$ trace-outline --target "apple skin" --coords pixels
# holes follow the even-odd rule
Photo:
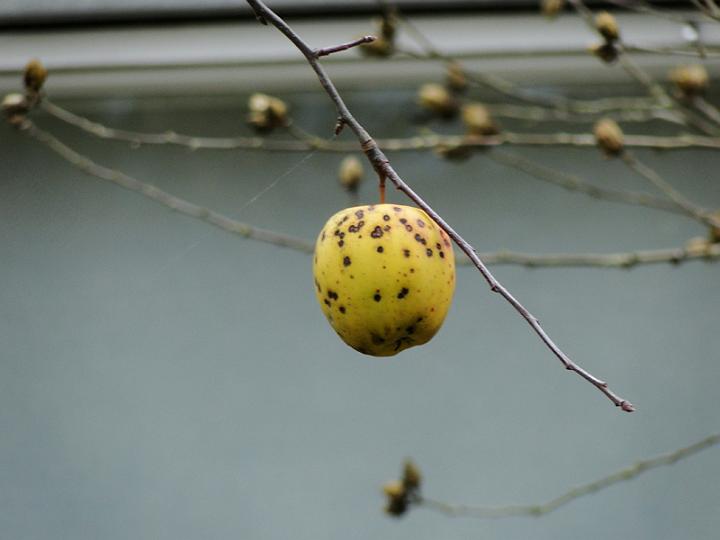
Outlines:
[[[316,242],[313,266],[316,297],[329,323],[344,342],[361,353],[376,356],[392,356],[408,348],[428,342],[439,330],[451,305],[455,284],[455,265],[452,245],[446,233],[420,209],[403,205],[380,204],[353,207],[342,210],[331,217],[322,229]]]

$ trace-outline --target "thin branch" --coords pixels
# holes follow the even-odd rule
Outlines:
[[[559,496],[541,504],[527,505],[514,505],[494,507],[459,505],[450,504],[420,496],[416,502],[420,506],[452,517],[501,518],[524,516],[529,517],[538,517],[548,514],[578,498],[600,491],[620,482],[630,480],[648,471],[658,467],[672,465],[714,445],[720,443],[720,434],[715,434],[683,448],[645,460],[641,460],[630,466],[594,481],[576,487]]]
[[[360,38],[347,43],[336,46],[319,49],[315,51],[315,56],[319,58],[320,57],[329,55],[338,52],[344,51],[357,46],[375,41],[376,37],[371,35],[367,35]]]
[[[688,215],[700,222],[711,227],[720,228],[720,219],[716,217],[710,212],[696,205],[690,201],[654,170],[642,162],[632,153],[625,151],[621,156],[625,164],[638,174],[647,180],[666,195],[677,207],[681,209]]]
[[[602,112],[577,112],[531,105],[517,105],[498,103],[485,103],[484,105],[494,117],[503,118],[509,118],[539,122],[545,121],[556,122],[569,122],[578,123],[595,121]],[[621,108],[604,112],[603,116],[625,123],[632,122],[640,123],[660,120],[676,124],[685,125],[685,120],[675,111],[665,109],[651,108],[627,109]]]
[[[573,371],[592,384],[617,406],[628,413],[634,410],[633,405],[610,390],[607,384],[576,364],[557,346],[540,325],[537,319],[503,286],[495,278],[478,256],[474,248],[466,241],[419,196],[410,188],[396,172],[378,146],[360,123],[354,118],[310,47],[277,15],[260,0],[248,0],[249,4],[257,14],[274,26],[290,40],[306,58],[311,67],[315,72],[322,86],[335,105],[340,118],[356,135],[364,152],[380,178],[387,178],[423,210],[445,231],[465,254],[469,257],[485,279],[493,292],[500,294],[528,323],[546,345],[568,370]]]
[[[651,47],[625,44],[624,48],[626,52],[631,53],[636,52],[652,54],[659,54],[665,56],[669,55],[700,58],[720,58],[720,52],[716,51],[710,51],[704,50],[702,51],[681,49],[664,47]]]
[[[310,150],[347,153],[358,150],[355,143],[340,141],[330,141],[304,132],[306,137],[297,137],[301,129],[294,125],[289,126],[298,140],[284,140],[255,137],[236,136],[228,137],[210,137],[182,134],[171,131],[160,133],[148,133],[111,128],[78,115],[57,105],[46,98],[41,102],[40,107],[54,117],[101,139],[125,141],[135,145],[179,145],[193,150],[204,149],[222,150],[241,149],[278,152],[306,152]],[[435,135],[398,138],[377,139],[376,143],[383,151],[421,151],[462,144],[480,148],[507,145],[595,147],[596,143],[594,135],[586,133],[520,133],[507,131],[492,137],[470,137],[455,135]],[[676,136],[657,136],[626,134],[624,140],[625,147],[652,148],[666,150],[692,148],[720,149],[720,138],[684,134]]]
[[[633,0],[629,1],[625,0],[606,0],[610,3],[629,10],[654,15],[654,16],[675,22],[679,24],[687,24],[694,21],[687,18],[679,17],[672,14],[672,13],[655,8],[647,2],[643,1]]]
[[[585,267],[630,269],[640,265],[657,264],[678,264],[688,261],[695,260],[716,261],[720,259],[720,244],[710,244],[704,240],[696,245],[691,244],[682,248],[659,249],[655,250],[641,250],[633,252],[600,254],[533,254],[505,251],[479,254],[483,261],[490,265],[517,265],[532,268],[569,267]],[[458,264],[467,265],[471,263],[465,259],[459,259]]]
[[[302,239],[249,225],[185,200],[119,171],[102,166],[96,163],[67,146],[50,133],[39,128],[31,120],[26,120],[21,128],[23,132],[46,145],[63,158],[76,167],[88,174],[114,183],[126,189],[137,192],[158,203],[177,212],[200,220],[226,231],[240,236],[307,253],[313,253],[313,244]]]
[[[149,198],[171,209],[242,237],[284,247],[308,254],[313,253],[313,244],[300,238],[256,227],[233,219],[182,199],[123,173],[100,165],[70,148],[51,134],[26,121],[22,128],[25,133],[46,145],[73,166],[92,176],[115,183]],[[549,267],[593,267],[629,269],[638,265],[666,263],[677,264],[687,261],[698,260],[714,261],[720,259],[720,244],[708,244],[693,247],[606,254],[533,254],[505,251],[483,253],[479,257],[489,265],[517,265],[534,268]],[[459,258],[456,263],[461,266],[468,266],[473,264],[468,258]]]
[[[667,93],[663,87],[652,79],[653,78],[631,59],[621,41],[612,44],[618,54],[618,60],[623,69],[633,78],[643,86],[662,108],[673,108],[681,112],[688,124],[694,126],[708,135],[718,135],[718,129],[685,109]],[[569,0],[572,6],[590,29],[602,36],[600,32],[596,27],[593,13],[585,4],[583,0]]]
[[[704,97],[698,95],[691,98],[691,104],[699,111],[716,124],[720,125],[720,112],[717,107],[708,102]]]
[[[522,171],[534,177],[561,187],[568,190],[580,192],[594,198],[627,204],[642,206],[687,215],[687,211],[678,207],[675,203],[664,198],[654,196],[649,194],[605,188],[590,183],[575,175],[570,174],[542,165],[517,154],[505,152],[495,149],[482,155],[497,162]]]

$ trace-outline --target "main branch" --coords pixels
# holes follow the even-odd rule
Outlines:
[[[317,76],[324,89],[336,106],[339,124],[348,126],[356,135],[364,152],[380,178],[389,180],[432,218],[453,240],[475,265],[489,285],[491,290],[501,295],[528,323],[546,345],[568,370],[573,371],[596,387],[617,406],[627,412],[632,412],[634,407],[630,402],[620,397],[610,390],[607,384],[573,362],[554,342],[540,325],[538,321],[492,274],[478,256],[474,248],[463,238],[417,194],[409,187],[393,168],[374,140],[350,112],[331,80],[319,62],[316,52],[286,24],[284,20],[267,7],[261,0],[247,0],[255,12],[259,20],[272,24],[290,40],[305,57]]]

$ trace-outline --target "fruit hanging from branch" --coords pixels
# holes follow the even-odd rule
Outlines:
[[[317,298],[324,313],[333,328],[345,343],[362,353],[375,356],[392,356],[405,349],[428,342],[438,332],[450,307],[455,285],[455,266],[452,246],[447,234],[420,209],[401,205],[380,204],[353,207],[342,210],[328,220],[317,238],[313,268]]]

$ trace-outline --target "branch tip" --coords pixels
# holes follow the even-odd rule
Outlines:
[[[633,404],[627,401],[623,400],[619,405],[622,410],[626,412],[633,412],[636,410]]]
[[[312,53],[315,58],[319,58],[323,56],[327,56],[334,53],[344,51],[357,46],[373,42],[377,39],[375,36],[367,35],[346,43],[335,46],[313,50]]]

